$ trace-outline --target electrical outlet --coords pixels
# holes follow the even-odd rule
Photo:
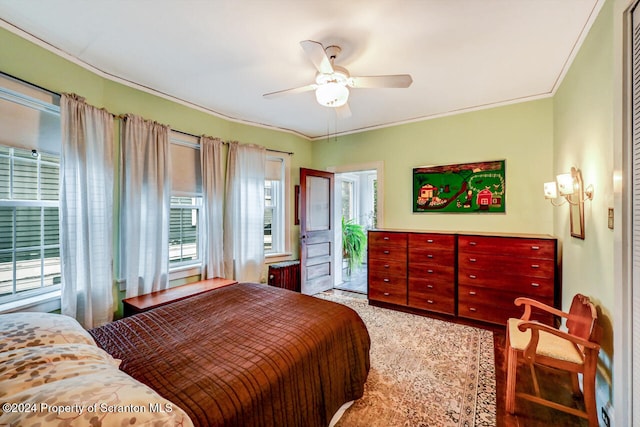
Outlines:
[[[604,406],[601,409],[601,416],[605,427],[610,427],[610,419],[607,411]]]

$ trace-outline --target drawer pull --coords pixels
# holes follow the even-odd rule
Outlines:
[[[382,293],[385,295],[383,296],[390,296],[390,293],[386,292]]]
[[[383,240],[390,240],[390,237],[386,236],[385,237],[384,235]]]
[[[472,307],[471,308],[470,306],[469,311],[474,312],[478,311],[477,310],[476,308]]]
[[[477,277],[476,275],[469,275],[469,278],[474,279],[478,278]]]
[[[390,268],[390,265],[386,264],[384,266],[385,270],[386,269]]]
[[[473,262],[471,263],[477,262],[477,259],[473,258],[469,258],[469,262]]]
[[[428,269],[427,272],[428,274],[432,274],[435,272],[431,269]]]
[[[476,295],[476,292],[475,291],[471,291],[470,290],[469,295],[474,296]]]
[[[428,283],[427,288],[432,289],[433,289],[433,285],[429,284]]]
[[[428,300],[426,301],[430,304],[434,304],[434,301],[432,300]]]
[[[386,278],[384,278],[383,281],[387,283],[391,282],[390,281],[390,279]]]
[[[428,258],[432,258],[435,257],[431,254],[428,254],[427,257]]]
[[[532,264],[531,267],[532,268],[536,269],[540,267],[540,265],[536,264]]]
[[[427,243],[433,243],[434,242],[433,239],[429,239],[428,238]]]
[[[382,252],[385,254],[390,254],[390,251],[388,250],[386,250]]]
[[[477,244],[478,243],[474,241],[470,241],[469,244],[471,246],[476,246]]]
[[[541,248],[538,246],[531,246],[531,250],[538,250]]]
[[[538,283],[532,282],[531,285],[532,287],[536,287],[536,288],[540,286],[540,284]]]

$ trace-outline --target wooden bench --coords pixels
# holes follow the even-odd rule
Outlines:
[[[184,299],[216,289],[238,283],[234,280],[221,278],[213,278],[154,292],[133,297],[123,299],[123,313],[125,317],[138,313],[143,312],[177,301]]]

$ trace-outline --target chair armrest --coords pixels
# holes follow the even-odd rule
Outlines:
[[[578,345],[594,350],[599,350],[600,346],[599,344],[570,334],[566,332],[549,326],[536,321],[527,321],[519,324],[518,327],[520,331],[524,332],[528,329],[531,329],[532,333],[532,340],[529,342],[534,342],[534,334],[536,337],[535,341],[537,345],[537,337],[540,330],[557,336]]]
[[[530,298],[523,297],[519,297],[514,300],[514,305],[519,306],[524,305],[525,310],[523,315],[521,317],[522,320],[529,320],[531,313],[531,307],[535,307],[539,309],[554,315],[563,317],[568,318],[569,314],[557,309],[553,307]]]

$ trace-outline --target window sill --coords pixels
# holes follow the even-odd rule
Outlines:
[[[176,267],[175,269],[171,269],[169,273],[169,279],[170,281],[182,279],[194,276],[201,275],[202,273],[202,268],[200,264],[196,265],[192,265],[188,266]]]
[[[61,309],[61,290],[54,291],[2,304],[0,304],[0,314],[22,311],[49,312],[57,311]]]
[[[265,255],[265,262],[268,264],[285,261],[289,261],[294,259],[291,253],[277,253],[275,254],[271,254]]]

